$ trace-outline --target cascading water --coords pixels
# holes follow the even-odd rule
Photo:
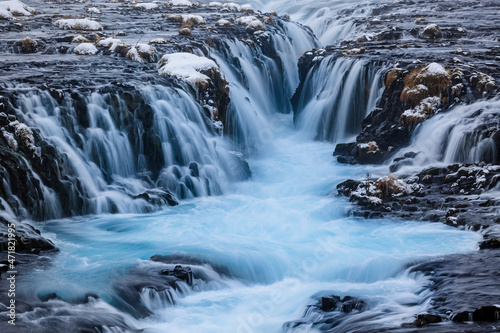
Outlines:
[[[260,147],[268,141],[274,130],[272,119],[275,112],[288,113],[292,110],[290,100],[298,84],[299,79],[296,67],[297,61],[303,51],[312,48],[317,45],[311,35],[293,23],[286,23],[283,28],[286,35],[265,34],[260,37],[267,46],[267,50],[273,50],[274,57],[264,54],[262,48],[256,47],[250,47],[244,42],[236,40],[228,40],[212,54],[229,82],[230,88],[231,103],[228,113],[226,123],[234,139],[248,152],[258,151]]]
[[[59,103],[46,91],[35,91],[20,96],[18,114],[28,125],[39,128],[42,136],[47,139],[65,155],[68,169],[63,171],[65,175],[74,175],[75,179],[67,185],[72,188],[65,190],[68,196],[63,205],[73,212],[61,212],[59,207],[53,205],[55,210],[37,218],[53,218],[65,215],[114,212],[143,212],[155,208],[142,194],[151,189],[147,197],[170,192],[179,198],[221,194],[228,181],[242,180],[249,176],[248,166],[226,140],[216,135],[199,104],[183,89],[158,86],[145,86],[136,92],[137,98],[144,101],[143,106],[135,110],[132,101],[127,106],[126,95],[93,92],[85,100],[85,108],[77,110],[74,101],[68,96]]]
[[[305,3],[297,0],[292,1],[278,0],[255,0],[249,2],[267,11],[278,11],[280,14],[289,13],[292,19],[308,26],[312,28],[319,40],[324,45],[336,44],[344,40],[358,36],[362,30],[362,26],[356,24],[356,19],[370,17],[372,8],[369,5],[385,2],[381,0],[362,1],[354,3],[347,1],[332,1],[326,0],[309,2]],[[353,9],[353,5],[359,5],[359,6]]]
[[[498,99],[480,101],[467,105],[458,105],[443,114],[437,114],[431,119],[420,125],[415,134],[410,145],[399,152],[396,157],[403,156],[409,152],[416,153],[412,165],[419,166],[443,163],[447,165],[455,163],[498,163],[500,147],[495,144],[495,139],[499,134],[495,129],[498,125],[496,116],[500,111],[500,103]],[[488,127],[492,129],[484,131]]]
[[[363,174],[364,168],[347,169],[332,162],[330,143],[303,142],[303,136],[295,134],[290,117],[283,115],[284,131],[259,157],[249,160],[254,172],[252,181],[234,184],[224,196],[199,198],[151,215],[120,215],[47,222],[42,227],[61,249],[52,268],[29,277],[37,285],[26,286],[26,290],[42,296],[54,292],[65,301],[82,298],[87,293],[94,293],[117,308],[125,308],[116,289],[138,290],[126,282],[131,280],[146,289],[138,289],[140,301],[134,307],[146,306],[155,316],[128,322],[131,327],[151,332],[171,331],[176,332],[280,332],[283,324],[300,318],[307,305],[316,303],[313,295],[335,293],[363,298],[370,305],[364,315],[344,318],[342,332],[364,325],[368,328],[396,327],[427,308],[430,294],[421,287],[428,282],[423,276],[408,273],[405,269],[410,261],[442,254],[474,250],[480,235],[451,228],[444,225],[393,221],[368,221],[346,217],[346,202],[328,194],[340,179]],[[170,266],[145,259],[154,254],[171,256],[171,265],[188,263],[193,269],[193,286],[186,292],[177,287],[151,289],[159,278],[158,272]],[[76,317],[81,316],[80,306],[68,305],[67,311]],[[286,332],[300,332],[302,327],[287,326]],[[29,318],[38,318],[38,314],[32,313]],[[87,313],[90,318],[98,314]]]
[[[299,95],[294,109],[297,127],[311,134],[314,139],[335,142],[342,140],[348,140],[360,131],[361,122],[373,109],[382,92],[383,88],[381,77],[384,70],[383,64],[374,63],[366,60],[348,57],[328,56],[309,71]]]
[[[72,332],[75,328],[107,332],[128,332],[135,329],[144,332],[313,332],[332,329],[321,324],[322,315],[305,310],[322,296],[333,294],[358,297],[366,302],[367,310],[336,319],[336,332],[398,328],[429,307],[431,293],[424,287],[430,280],[407,269],[413,263],[439,255],[473,251],[481,235],[443,225],[400,221],[371,220],[349,217],[349,202],[333,195],[336,184],[348,177],[359,178],[374,168],[340,166],[333,161],[331,143],[303,139],[312,133],[322,141],[336,141],[354,135],[360,120],[370,111],[379,95],[382,65],[373,66],[360,59],[344,58],[324,60],[310,76],[302,97],[296,125],[292,119],[290,99],[298,82],[296,62],[300,53],[318,45],[300,26],[290,23],[282,27],[286,36],[264,35],[259,38],[277,54],[273,57],[260,46],[229,39],[211,51],[230,85],[231,104],[226,121],[226,130],[247,155],[253,174],[251,180],[240,182],[249,175],[248,166],[230,142],[219,135],[188,87],[141,86],[132,94],[111,92],[107,89],[78,97],[85,107],[81,109],[67,94],[60,102],[47,92],[35,91],[22,95],[17,113],[22,121],[40,129],[41,135],[62,152],[70,179],[64,179],[68,198],[56,197],[53,202],[65,202],[40,218],[57,218],[39,224],[45,236],[51,238],[59,249],[49,267],[20,277],[20,291],[36,306],[19,315],[19,321],[40,332]],[[154,203],[170,193],[184,200],[174,207]],[[177,265],[182,265],[177,273],[189,266],[192,277],[181,281],[173,279]],[[342,33],[327,37],[335,39],[350,33],[351,26],[333,23]],[[96,215],[60,220],[61,215],[90,214]],[[158,207],[163,211],[140,215]],[[326,119],[329,128],[317,128]],[[47,197],[54,197],[52,190],[47,188]],[[58,212],[68,206],[73,212]]]

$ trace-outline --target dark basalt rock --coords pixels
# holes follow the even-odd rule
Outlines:
[[[498,239],[492,239],[486,240],[480,243],[479,246],[480,249],[499,249],[500,247],[500,238],[496,238]]]
[[[348,180],[337,185],[338,194],[346,196],[356,205],[353,210],[353,215],[368,217],[382,216],[425,221],[442,222],[451,226],[476,230],[484,229],[493,224],[500,223],[500,219],[496,218],[495,213],[496,207],[500,206],[500,201],[482,192],[496,188],[500,174],[500,167],[493,165],[457,165],[445,167],[430,167],[422,171],[415,176],[407,176],[399,179],[388,177],[385,184],[380,180],[366,180],[362,181]],[[404,185],[411,189],[410,193],[398,191],[398,187],[392,187],[391,182],[402,181]],[[483,248],[495,248],[498,243],[495,238],[481,243]],[[364,189],[371,185],[380,190],[373,193],[364,193]]]
[[[495,321],[500,320],[500,307],[494,306],[482,306],[472,311],[466,311],[458,313],[452,317],[453,322],[474,321]]]
[[[337,185],[336,187],[339,194],[340,195],[346,196],[350,196],[351,192],[355,191],[358,187],[360,183],[359,181],[354,181],[356,180],[349,179]]]
[[[170,276],[174,276],[179,279],[184,281],[189,285],[191,286],[193,282],[193,274],[190,267],[189,266],[183,267],[181,265],[177,265],[173,270],[171,269],[165,269],[161,271],[161,274],[164,275]]]
[[[364,301],[354,297],[346,296],[342,299],[339,296],[333,295],[326,297],[322,297],[320,309],[323,311],[339,311],[345,313],[349,313],[354,310],[361,311],[365,310],[366,304]]]
[[[443,321],[443,319],[442,317],[438,315],[426,314],[419,314],[416,319],[415,324],[418,327],[422,327],[428,325],[428,324],[439,323]]]

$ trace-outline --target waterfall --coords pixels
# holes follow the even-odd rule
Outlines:
[[[264,33],[259,38],[260,47],[255,47],[239,40],[226,40],[215,51],[211,56],[216,60],[230,85],[231,102],[226,119],[226,131],[230,131],[235,142],[239,143],[244,151],[248,153],[257,151],[259,147],[268,143],[273,138],[273,116],[277,113],[290,113],[292,109],[290,100],[299,82],[299,78],[297,70],[297,62],[302,52],[317,46],[314,37],[305,30],[294,23],[284,23],[281,34],[274,34]]]
[[[33,199],[27,210],[23,210],[26,199],[14,197],[10,202],[17,208],[18,214],[40,220],[86,214],[150,212],[181,199],[223,194],[230,183],[246,179],[251,175],[243,154],[254,152],[269,141],[273,134],[273,117],[278,113],[287,114],[293,110],[289,101],[299,82],[296,64],[301,53],[317,45],[316,40],[308,30],[293,22],[280,22],[273,33],[267,32],[258,36],[256,42],[228,38],[216,42],[210,56],[216,60],[230,85],[231,102],[226,113],[224,136],[220,136],[218,125],[212,122],[207,110],[198,101],[191,87],[179,81],[175,87],[169,80],[159,81],[166,84],[147,85],[137,81],[133,85],[117,83],[98,86],[89,89],[78,86],[66,91],[59,91],[33,88],[24,85],[8,86],[6,91],[15,92],[12,102],[17,118],[37,132],[43,144],[42,156],[52,151],[55,159],[46,163],[52,174],[44,178],[37,175],[41,169],[31,169],[33,182],[38,183],[40,199]],[[201,47],[192,51],[203,55]],[[26,161],[26,168],[30,168],[30,162]],[[4,188],[9,191],[9,183]]]
[[[497,115],[500,111],[500,100],[496,98],[491,100],[481,100],[468,105],[458,105],[446,112],[439,114],[419,125],[412,139],[412,143],[406,148],[397,153],[395,157],[400,157],[410,152],[417,153],[412,164],[419,166],[438,163],[452,164],[457,163],[499,163],[499,139],[500,133],[495,129],[499,127]]]
[[[347,1],[333,0],[307,1],[307,2],[296,0],[291,1],[287,0],[254,0],[249,3],[254,3],[256,8],[262,8],[266,11],[276,11],[281,14],[288,13],[292,19],[312,28],[322,45],[329,45],[336,44],[347,39],[352,39],[362,33],[362,26],[355,23],[361,18],[366,18],[372,15],[373,4],[384,2],[384,0],[379,0],[357,1],[354,3]]]
[[[68,215],[115,212],[142,212],[154,209],[169,192],[178,198],[221,194],[228,181],[242,180],[249,176],[248,166],[228,141],[217,135],[202,108],[191,95],[182,89],[160,86],[143,86],[132,93],[95,92],[77,97],[83,101],[83,107],[79,106],[76,97],[66,93],[62,100],[58,101],[46,90],[34,90],[18,97],[16,115],[29,126],[40,130],[40,135],[59,151],[65,162],[61,167],[60,181],[65,187],[56,201],[54,191],[44,186],[47,201],[62,202],[66,211],[62,212],[59,204],[42,205],[47,210],[54,210],[43,214],[33,214],[36,219],[53,218]]]
[[[367,60],[349,57],[339,57],[331,55],[310,69],[298,94],[294,112],[296,126],[310,134],[314,139],[335,142],[349,139],[358,134],[361,128],[361,122],[375,106],[377,99],[382,95],[383,85],[381,78],[385,67],[381,64],[371,62]]]

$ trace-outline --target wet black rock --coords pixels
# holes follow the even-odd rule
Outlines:
[[[437,323],[444,321],[442,317],[438,315],[428,314],[419,314],[415,322],[415,325],[418,327],[427,326],[425,325]]]
[[[500,238],[495,238],[497,239],[492,239],[486,240],[480,243],[479,245],[480,249],[499,249],[500,247]]]
[[[179,279],[184,281],[189,285],[191,286],[193,282],[193,274],[190,267],[189,266],[183,267],[181,266],[183,265],[177,265],[172,269],[164,269],[161,271],[161,275],[174,276]]]
[[[466,311],[458,313],[452,317],[453,322],[474,321],[495,321],[500,320],[500,307],[496,306],[482,306],[472,311]]]
[[[364,301],[354,297],[348,296],[343,297],[341,300],[340,296],[332,295],[330,296],[321,298],[321,304],[320,309],[323,311],[339,311],[345,313],[349,313],[354,310],[361,311],[365,310],[366,304]]]

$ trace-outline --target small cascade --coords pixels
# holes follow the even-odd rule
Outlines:
[[[154,313],[156,311],[160,309],[164,309],[171,306],[176,304],[178,297],[176,293],[172,288],[168,288],[160,291],[153,287],[146,287],[141,291],[140,296],[141,301],[146,307],[146,308]]]
[[[361,122],[366,116],[375,107],[377,99],[382,95],[383,84],[381,79],[384,65],[357,58],[329,56],[321,61],[319,65],[314,66],[308,73],[301,90],[297,92],[298,96],[293,97],[298,99],[294,106],[294,113],[296,126],[310,134],[314,139],[336,142],[350,138],[360,132]]]
[[[500,130],[499,116],[500,110],[500,100],[494,99],[486,101],[479,101],[469,105],[458,105],[447,112],[437,115],[419,126],[409,147],[399,151],[396,157],[411,153],[417,153],[412,164],[420,166],[441,162],[446,164],[461,163],[499,163],[500,153]]]
[[[34,211],[31,215],[37,219],[56,218],[69,215],[115,212],[125,213],[149,211],[168,203],[175,203],[175,197],[182,198],[221,194],[228,181],[245,180],[249,175],[248,165],[227,141],[217,135],[211,122],[201,107],[190,94],[181,89],[159,86],[144,86],[131,92],[106,92],[104,88],[93,93],[66,93],[58,100],[45,90],[34,90],[18,96],[16,113],[19,119],[30,127],[38,129],[41,136],[54,151],[58,152],[61,161],[51,161],[58,172],[56,181],[51,184],[52,188],[46,187],[33,169],[32,176],[42,184],[44,197],[43,212]],[[29,169],[30,163],[25,161]]]
[[[266,143],[273,134],[272,119],[275,113],[289,113],[293,110],[289,101],[299,82],[297,70],[297,61],[302,52],[317,46],[314,37],[305,30],[294,23],[286,23],[282,28],[283,34],[274,34],[264,33],[259,36],[259,46],[249,45],[245,42],[237,40],[225,40],[212,55],[219,65],[229,83],[230,89],[231,102],[227,115],[225,131],[231,134],[235,141],[247,152],[256,152],[259,147]]]
[[[255,3],[255,7],[262,8],[266,11],[273,11],[275,10],[281,14],[288,13],[292,19],[312,28],[322,45],[329,45],[336,44],[343,40],[350,39],[357,36],[362,30],[362,25],[357,25],[355,22],[361,18],[366,18],[370,16],[375,4],[382,2],[384,0],[374,0],[364,1],[364,6],[356,6],[359,2],[354,3],[350,2],[335,0],[325,0],[310,2],[303,2],[280,0],[254,0],[249,3]]]

